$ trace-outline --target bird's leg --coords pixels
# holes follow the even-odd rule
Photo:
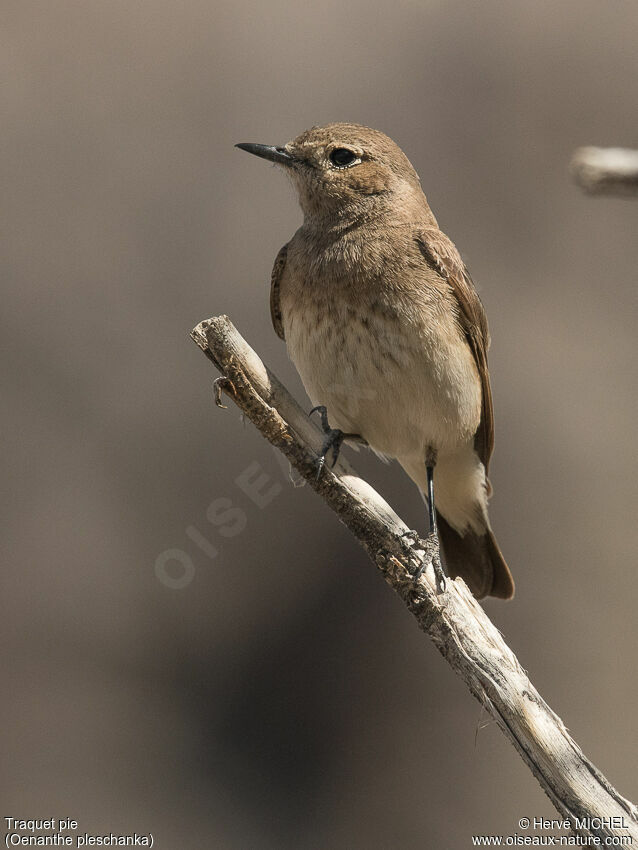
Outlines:
[[[334,467],[338,459],[341,447],[344,440],[351,440],[367,446],[366,440],[358,434],[345,433],[339,429],[334,429],[330,427],[328,419],[326,406],[321,405],[317,405],[310,411],[309,416],[316,412],[320,412],[321,423],[321,427],[325,437],[319,457],[319,463],[317,475],[318,480],[325,464],[327,453],[332,450],[332,466]]]
[[[428,509],[430,532],[431,535],[437,535],[436,514],[434,500],[434,469],[436,462],[436,454],[429,448],[426,458],[427,492]]]
[[[437,529],[435,504],[434,499],[434,470],[436,463],[436,451],[429,447],[426,453],[427,497],[430,530],[428,535],[434,544],[432,563],[437,584],[441,591],[444,591],[446,587],[446,577],[441,563],[440,554],[440,546]],[[425,568],[423,563],[415,573],[415,579],[419,579]]]

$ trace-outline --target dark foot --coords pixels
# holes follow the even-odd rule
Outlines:
[[[400,537],[403,539],[411,540],[414,546],[417,546],[421,541],[419,533],[415,530],[408,530],[402,533],[401,533]]]
[[[325,464],[326,457],[331,450],[332,452],[332,462],[331,466],[334,467],[338,459],[342,444],[345,439],[354,439],[365,444],[365,440],[358,435],[345,433],[339,429],[334,429],[330,427],[328,419],[326,406],[321,405],[317,405],[309,412],[309,416],[316,412],[320,412],[321,424],[321,428],[325,435],[325,439],[323,443],[319,457],[319,462],[317,474],[317,480],[319,479]]]
[[[446,591],[446,575],[441,563],[440,554],[440,547],[437,533],[429,533],[426,540],[422,541],[417,536],[417,539],[427,551],[432,548],[432,564],[434,571],[436,584],[438,594]],[[427,563],[424,556],[424,560],[414,573],[414,582],[418,581],[426,569]],[[405,534],[402,536],[409,536]]]

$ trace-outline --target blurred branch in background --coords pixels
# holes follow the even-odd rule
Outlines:
[[[634,805],[620,796],[576,745],[559,718],[543,700],[503,638],[461,580],[447,580],[445,592],[438,595],[432,563],[432,551],[424,541],[411,540],[408,528],[389,506],[341,457],[332,470],[325,468],[317,479],[317,451],[324,437],[284,387],[249,346],[226,316],[219,316],[200,323],[190,335],[223,375],[215,383],[216,402],[221,406],[221,390],[229,395],[269,442],[277,447],[350,529],[450,665],[494,719],[541,784],[554,806],[576,834],[614,840],[629,836],[638,842],[638,811]],[[427,568],[417,581],[413,573],[423,560]]]
[[[574,152],[569,169],[576,183],[590,194],[625,196],[638,196],[638,150],[615,148],[581,147]]]

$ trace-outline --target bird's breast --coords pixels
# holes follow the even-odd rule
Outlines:
[[[295,273],[294,265],[286,274],[281,291],[281,307],[287,348],[313,403],[326,405],[332,427],[363,436],[374,449],[393,458],[422,453],[430,446],[440,451],[467,442],[479,426],[481,406],[481,386],[473,356],[461,332],[450,304],[435,285],[401,286],[399,280],[388,282],[381,276],[350,276],[314,274],[308,269]]]

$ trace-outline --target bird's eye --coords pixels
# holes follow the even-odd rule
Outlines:
[[[330,162],[337,168],[346,168],[358,161],[358,156],[351,150],[344,148],[336,148],[330,153],[329,158]]]

